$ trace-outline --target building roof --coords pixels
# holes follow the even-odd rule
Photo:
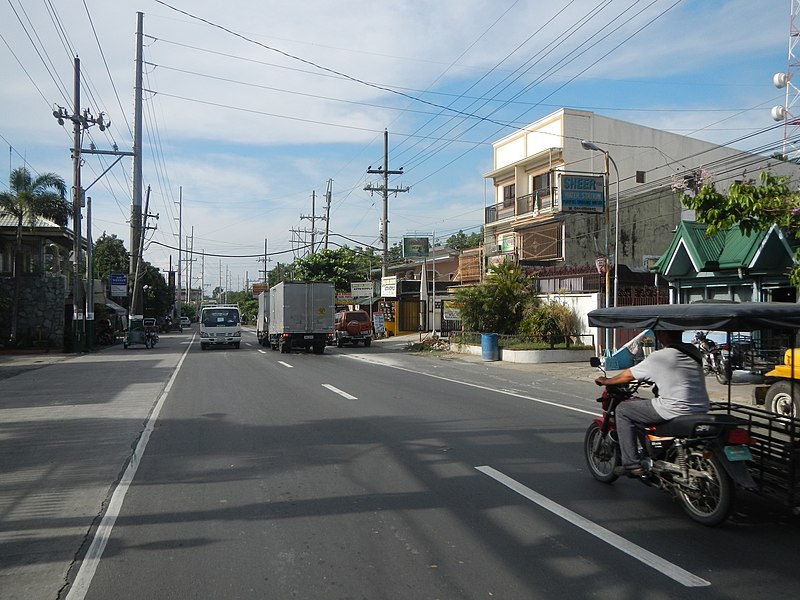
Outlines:
[[[794,264],[794,254],[782,231],[775,224],[767,230],[745,234],[736,225],[713,236],[707,236],[705,223],[681,221],[669,246],[653,267],[654,271],[668,278],[680,277],[705,272],[742,269],[751,270],[782,270]]]
[[[52,221],[40,216],[36,216],[34,223],[34,228],[49,228],[62,229],[59,225]],[[7,227],[16,228],[18,224],[17,219],[11,215],[0,213],[0,228]],[[25,228],[30,228],[30,223],[25,220],[23,224]]]

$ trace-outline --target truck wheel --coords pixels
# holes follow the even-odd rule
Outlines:
[[[313,353],[316,354],[320,355],[324,353],[325,348],[325,344],[323,343],[314,343],[313,348]]]
[[[768,390],[765,397],[765,404],[769,411],[780,417],[797,418],[800,413],[800,385],[786,380],[780,380],[772,385]]]
[[[239,349],[240,347],[240,342],[237,342],[233,344],[233,346],[235,349]]]
[[[343,346],[343,342],[342,337],[337,335],[336,340],[336,344],[337,348],[342,348]]]
[[[208,349],[208,344],[201,343],[201,350],[205,351],[206,350]]]
[[[363,342],[365,347],[369,347],[371,344],[371,339],[365,339]]]
[[[279,347],[280,353],[284,354],[289,353],[290,349],[290,344],[287,342],[282,341],[280,342],[279,343]]]

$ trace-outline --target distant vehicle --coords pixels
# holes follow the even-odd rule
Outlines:
[[[182,328],[189,327],[191,326],[191,321],[189,317],[187,316],[181,316],[180,319],[180,324]]]
[[[200,344],[202,350],[206,350],[213,345],[227,345],[239,349],[241,341],[241,317],[238,305],[217,305],[215,306],[205,306],[201,308],[200,317]]]
[[[263,346],[267,346],[269,343],[268,333],[269,311],[269,301],[270,295],[268,290],[258,295],[258,312],[255,323],[258,342]]]
[[[287,353],[293,348],[312,349],[315,354],[323,354],[327,344],[333,340],[335,305],[335,292],[333,283],[323,282],[283,281],[272,287],[269,292],[268,340],[272,349]]]
[[[341,348],[345,342],[349,342],[355,347],[359,341],[363,342],[365,347],[369,347],[372,341],[373,329],[369,314],[363,310],[357,310],[355,311],[343,311],[336,314],[335,319],[335,328],[334,337],[337,347]]]

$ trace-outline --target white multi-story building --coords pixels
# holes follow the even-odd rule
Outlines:
[[[677,187],[697,188],[700,177],[711,177],[719,190],[724,190],[734,181],[756,179],[763,170],[800,180],[800,169],[794,164],[611,118],[586,111],[563,108],[493,144],[493,169],[484,176],[493,182],[494,196],[485,208],[485,251],[490,260],[514,260],[525,266],[577,268],[602,264],[604,255],[633,271],[646,271],[667,248],[680,221],[695,217],[681,205]],[[602,198],[604,175],[608,171],[608,203],[604,207]],[[595,149],[586,148],[585,140],[593,143]]]

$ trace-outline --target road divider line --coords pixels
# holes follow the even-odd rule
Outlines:
[[[278,363],[288,368],[294,368],[293,365],[287,363],[283,361],[278,361]]]
[[[699,577],[666,560],[564,507],[489,466],[480,466],[476,469],[545,509],[587,532],[606,543],[665,575],[686,587],[700,587],[711,586],[710,582]]]
[[[135,476],[160,413],[191,346],[184,351],[162,393],[156,402],[139,439],[129,459],[123,474],[110,499],[108,507],[97,528],[76,576],[70,587],[66,600],[83,600],[89,588],[122,507],[127,492]]]
[[[357,400],[358,398],[349,394],[349,393],[343,391],[330,384],[322,384],[322,386],[339,395],[347,399],[353,400]]]

